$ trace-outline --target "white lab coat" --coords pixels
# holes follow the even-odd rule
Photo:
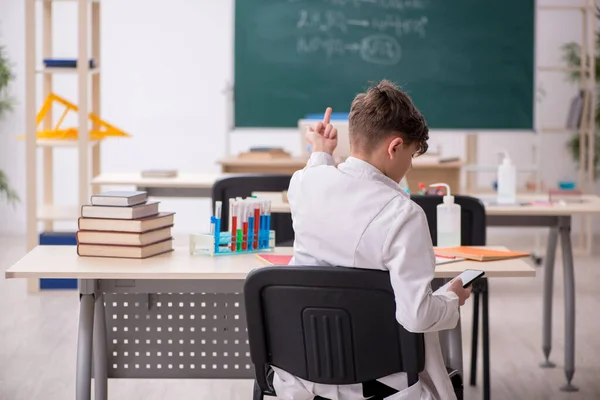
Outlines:
[[[437,331],[454,328],[459,320],[458,297],[452,292],[433,296],[430,284],[434,277],[435,257],[425,215],[421,208],[413,202],[400,186],[367,162],[351,157],[336,168],[332,156],[319,152],[312,154],[305,168],[295,173],[290,183],[288,195],[295,233],[294,254],[291,264],[302,265],[326,265],[389,270],[396,301],[396,319],[410,332],[425,332],[425,367],[417,384],[407,388],[406,373],[397,373],[378,380],[401,391],[391,396],[387,400],[443,400],[456,398],[445,367]],[[362,399],[362,384],[337,386],[312,383],[298,378],[274,366],[274,388],[279,398],[289,400],[311,400],[317,395],[333,400],[349,400]],[[375,328],[372,335],[378,334]]]

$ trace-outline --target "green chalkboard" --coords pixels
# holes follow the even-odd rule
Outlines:
[[[235,0],[235,73],[234,96],[236,127],[292,127],[307,114],[321,112],[328,106],[332,106],[334,112],[348,112],[353,97],[377,80],[391,79],[408,93],[433,129],[498,129],[529,130],[533,128],[534,102],[534,55],[535,5],[533,0]]]

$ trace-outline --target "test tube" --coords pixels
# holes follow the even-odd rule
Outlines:
[[[219,249],[220,243],[220,230],[221,224],[222,206],[222,202],[220,201],[216,201],[215,206],[214,224],[210,224],[213,225],[215,242],[215,253],[217,253]]]
[[[255,220],[253,210],[254,205],[254,201],[255,200],[251,199],[248,202],[248,241],[247,248],[248,250],[252,250],[254,241],[255,240],[254,235],[254,228]]]
[[[261,241],[260,244],[260,248],[265,248],[265,240],[268,230],[268,226],[266,222],[266,200],[264,200],[260,202],[260,214],[261,212],[260,220],[261,218],[260,227],[261,231],[260,232]]]
[[[234,198],[230,198],[228,201],[229,206],[228,219],[228,229],[229,233],[231,233],[232,223],[232,214]]]
[[[260,219],[259,226],[259,239],[258,248],[261,249],[263,248],[263,244],[264,236],[263,232],[264,228],[264,207],[263,205],[264,201],[260,201],[258,202],[259,212],[259,221]]]
[[[231,242],[230,246],[232,252],[236,252],[236,235],[237,225],[238,217],[237,219],[238,209],[238,204],[236,200],[230,199],[231,208],[230,209],[230,216],[231,222],[229,227],[231,236]]]
[[[269,248],[270,240],[270,236],[271,216],[271,201],[267,199],[266,208],[266,220],[265,241],[265,247]]]
[[[254,250],[259,248],[259,236],[261,224],[261,219],[260,204],[262,204],[258,201],[255,201],[253,206],[254,208],[254,221],[255,227],[254,225],[255,239],[253,245]]]
[[[237,222],[236,243],[236,247],[237,251],[241,251],[242,249],[243,237],[243,216],[244,212],[243,201],[241,200],[237,200]]]
[[[244,200],[242,204],[243,212],[243,233],[242,246],[242,250],[246,251],[247,250],[248,238],[248,201]]]

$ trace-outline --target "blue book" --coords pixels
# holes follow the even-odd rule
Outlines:
[[[43,60],[44,66],[48,68],[77,68],[77,59],[60,59],[48,58]],[[95,68],[96,66],[95,60],[91,59],[89,61],[89,68]]]
[[[39,235],[39,245],[70,245],[77,246],[76,232],[44,232]],[[55,289],[78,289],[78,284],[77,279],[67,279],[59,278],[55,279],[43,278],[40,281],[40,290]]]

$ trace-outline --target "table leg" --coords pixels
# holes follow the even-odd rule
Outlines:
[[[95,400],[107,400],[107,384],[108,380],[107,375],[108,371],[107,366],[107,349],[106,326],[104,300],[104,295],[99,295],[95,302],[94,316],[93,351],[94,375],[94,382]]]
[[[470,382],[470,386],[476,386],[477,370],[478,336],[479,332],[478,328],[479,324],[479,305],[480,293],[474,293],[470,296],[473,298],[473,309],[472,332],[472,340],[471,359]]]
[[[571,392],[579,391],[577,387],[571,384],[575,370],[574,360],[575,346],[575,294],[574,271],[571,238],[571,217],[562,217],[560,224],[560,232],[562,248],[563,261],[564,283],[565,319],[565,373],[567,380],[567,384],[561,388],[562,391]]]
[[[551,350],[552,328],[552,308],[553,286],[553,280],[555,260],[557,244],[559,233],[559,227],[551,227],[549,234],[547,246],[544,270],[543,308],[543,328],[542,349],[546,360],[539,365],[543,368],[552,368],[556,366],[553,362],[549,361],[549,357]]]
[[[93,329],[94,319],[94,294],[80,294],[80,301],[79,327],[78,336],[77,358],[76,371],[76,400],[91,400],[92,355]]]
[[[482,332],[483,362],[483,400],[490,400],[490,354],[489,331],[489,305],[488,301],[489,297],[489,286],[486,281],[485,286],[486,290],[481,293],[482,301]]]

